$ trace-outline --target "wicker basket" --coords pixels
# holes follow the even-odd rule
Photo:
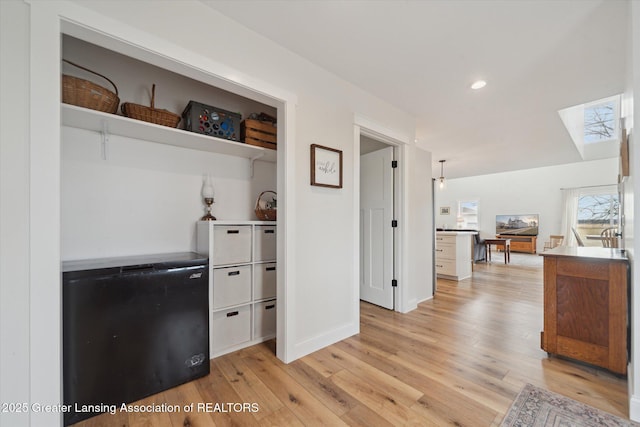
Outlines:
[[[152,123],[175,128],[178,124],[181,118],[179,115],[163,109],[155,109],[155,84],[152,84],[152,90],[151,103],[149,107],[137,104],[126,102],[122,104],[121,109],[123,114],[127,117]]]
[[[120,101],[118,95],[118,90],[115,84],[108,78],[96,72],[67,60],[62,59],[64,62],[89,72],[103,78],[113,85],[115,93],[90,81],[72,76],[63,74],[62,79],[62,102],[86,108],[109,113],[116,113]]]
[[[262,199],[265,194],[270,193],[273,195],[273,200],[276,200],[276,192],[272,191],[263,191],[258,197],[256,202],[255,213],[259,220],[267,221],[272,221],[277,219],[277,208],[272,208],[270,204],[266,200]]]

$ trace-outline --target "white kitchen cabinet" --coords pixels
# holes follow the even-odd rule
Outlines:
[[[197,252],[209,255],[210,353],[212,358],[276,337],[276,296],[277,292],[276,233],[275,221],[198,221],[197,226]]]
[[[459,281],[472,276],[472,240],[475,233],[467,232],[436,232],[436,261],[435,266],[438,277]]]

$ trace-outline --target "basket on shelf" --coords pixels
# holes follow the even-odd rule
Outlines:
[[[263,191],[258,197],[256,202],[255,213],[259,220],[267,221],[272,221],[277,219],[277,205],[276,192],[272,191]],[[271,193],[273,195],[271,201],[268,201],[263,198],[267,193]]]
[[[103,78],[113,85],[115,93],[105,88],[90,81],[69,75],[62,74],[62,102],[73,105],[108,113],[116,113],[119,103],[118,90],[115,84],[107,77],[94,71],[67,60],[63,59],[64,62]]]
[[[178,124],[181,118],[179,115],[164,109],[155,109],[155,84],[152,84],[152,90],[151,103],[149,107],[143,105],[126,102],[122,104],[121,109],[122,113],[127,117],[152,123],[175,128]]]

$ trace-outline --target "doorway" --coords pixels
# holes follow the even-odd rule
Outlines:
[[[395,147],[361,134],[360,139],[360,206],[359,210],[360,226],[360,272],[359,277],[360,299],[367,302],[392,310],[396,308],[394,287],[396,283],[395,268],[395,238],[394,233],[397,223],[395,219],[395,169],[397,165],[395,161]]]

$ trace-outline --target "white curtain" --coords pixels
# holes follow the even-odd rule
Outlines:
[[[581,189],[577,188],[573,188],[569,189],[562,189],[563,205],[562,224],[561,228],[565,237],[563,245],[566,246],[578,246],[572,229],[576,227],[577,225],[578,201],[581,194]]]

